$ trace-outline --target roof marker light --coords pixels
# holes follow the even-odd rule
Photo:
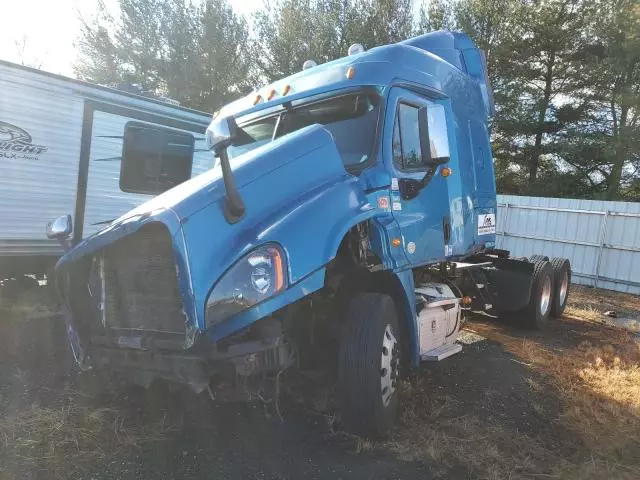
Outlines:
[[[253,105],[256,105],[262,101],[262,97],[261,95],[257,95],[254,100],[253,103]]]
[[[276,93],[277,93],[275,89],[272,89],[269,93],[267,99],[268,100],[270,101],[271,100],[275,97]]]
[[[355,55],[360,53],[364,53],[365,49],[362,44],[356,43],[350,46],[348,50],[348,56]]]
[[[318,64],[314,61],[312,60],[308,60],[304,62],[302,69],[305,70],[315,67]]]
[[[355,73],[355,68],[352,66],[350,66],[347,70],[346,74],[346,78],[350,80],[354,77]]]
[[[288,94],[291,90],[291,86],[286,84],[282,91],[282,96],[284,96]]]

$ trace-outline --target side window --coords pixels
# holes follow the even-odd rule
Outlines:
[[[449,158],[449,143],[447,131],[446,119],[444,106],[440,104],[435,104],[427,106],[428,130],[430,149],[430,156],[433,161],[444,161]]]
[[[408,104],[400,103],[397,110],[397,114],[394,128],[393,147],[394,162],[403,169],[413,169],[422,167],[423,160],[420,137],[420,132],[418,114],[420,110],[416,107]]]
[[[132,122],[128,122],[125,127],[120,177],[120,187],[122,191],[134,193],[159,194],[191,178],[191,173],[194,149],[194,137],[189,133],[158,126]]]
[[[449,147],[445,111],[444,106],[439,104],[431,104],[425,109],[403,103],[399,103],[397,110],[393,135],[392,148],[394,161],[400,168],[409,170],[414,169],[424,169],[432,162],[444,163],[449,157]]]

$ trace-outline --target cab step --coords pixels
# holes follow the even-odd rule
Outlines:
[[[421,361],[440,361],[460,352],[463,346],[457,343],[449,344],[442,345],[431,350],[421,355]]]

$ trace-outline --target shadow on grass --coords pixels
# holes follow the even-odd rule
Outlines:
[[[627,332],[598,325],[564,319],[543,332],[524,331],[495,322],[470,323],[467,327],[485,339],[466,347],[463,354],[450,363],[424,367],[414,383],[405,414],[405,428],[399,431],[395,449],[403,458],[415,458],[417,452],[462,466],[471,476],[485,478],[529,478],[541,475],[552,478],[638,478],[640,474],[640,419],[639,415],[640,389],[640,349]]]
[[[468,323],[463,352],[440,363],[425,364],[402,386],[403,406],[400,424],[389,440],[375,442],[340,433],[331,386],[312,377],[283,403],[284,422],[262,405],[213,405],[206,396],[184,391],[173,393],[160,383],[148,390],[115,388],[94,374],[77,375],[70,362],[60,318],[52,317],[0,322],[0,478],[319,478],[581,478],[640,478],[639,349],[627,332],[600,325],[568,319],[552,324],[546,332],[530,332],[483,320]]]
[[[284,422],[263,405],[214,405],[205,394],[197,395],[187,390],[171,391],[164,382],[154,383],[150,389],[124,388],[92,372],[78,374],[70,360],[62,319],[56,316],[31,315],[23,308],[24,315],[13,317],[5,315],[0,320],[0,479],[17,479],[84,478],[102,479],[177,478],[291,478],[324,479],[347,478],[431,478],[431,471],[423,462],[402,460],[389,453],[366,453],[356,455],[359,439],[330,431],[323,415],[311,415],[294,401],[283,402]]]

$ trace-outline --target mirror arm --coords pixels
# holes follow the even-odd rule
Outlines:
[[[435,173],[436,167],[432,166],[429,166],[422,180],[421,181],[422,188],[426,187],[429,182]]]
[[[62,248],[65,253],[71,250],[72,246],[71,241],[68,239],[70,238],[58,238],[58,240]]]
[[[224,202],[223,211],[226,221],[231,224],[238,222],[243,216],[245,212],[245,205],[236,187],[229,161],[228,155],[225,147],[219,153],[219,157],[221,162],[221,166],[226,194]]]
[[[233,173],[231,168],[227,148],[231,146],[238,135],[238,127],[233,116],[213,120],[211,124],[207,129],[207,138],[208,146],[213,152],[215,157],[220,158],[220,163],[225,191],[225,197],[223,203],[223,213],[227,222],[231,224],[238,222],[244,215],[245,211],[245,205],[235,184]]]

